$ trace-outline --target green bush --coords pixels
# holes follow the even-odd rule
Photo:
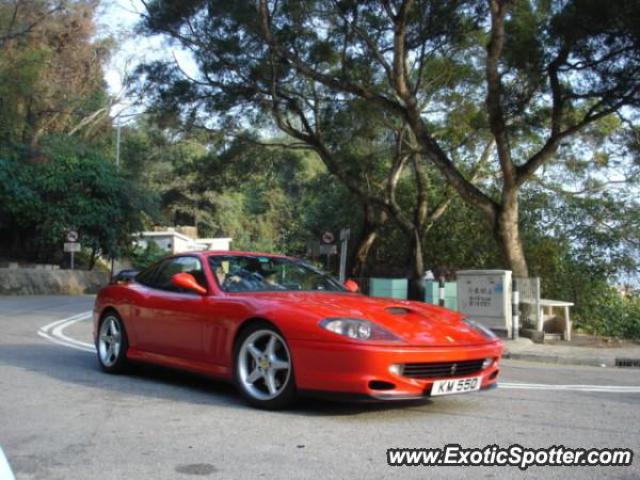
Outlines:
[[[146,268],[152,264],[167,256],[167,252],[163,250],[154,242],[150,241],[145,248],[139,247],[140,246],[133,248],[129,255],[134,268],[141,270]]]
[[[622,338],[640,339],[640,296],[636,295],[625,297],[621,296],[614,288],[604,286],[583,302],[577,316],[577,325],[589,333],[604,336]]]
[[[41,161],[35,162],[18,152],[12,157],[0,158],[0,248],[10,256],[52,263],[61,259],[65,233],[72,229],[78,231],[83,248],[107,256],[117,256],[130,246],[130,233],[142,230],[144,212],[148,210],[145,192],[119,174],[112,162],[90,148],[69,138],[49,137],[40,146]]]

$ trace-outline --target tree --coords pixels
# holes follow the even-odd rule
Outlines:
[[[49,138],[41,144],[41,155],[46,156],[46,161],[38,163],[25,163],[18,153],[11,158],[0,158],[0,201],[2,208],[0,215],[0,245],[4,253],[12,257],[50,262],[61,259],[63,242],[67,231],[73,229],[78,231],[82,245],[91,252],[91,268],[98,254],[110,257],[120,256],[130,248],[130,233],[142,230],[145,212],[150,209],[141,192],[133,185],[116,173],[114,165],[94,150],[82,144],[69,142],[67,137]]]
[[[328,171],[350,191],[362,209],[362,226],[354,260],[353,273],[361,276],[369,252],[377,237],[379,230],[390,218],[402,228],[412,251],[409,273],[418,288],[424,271],[422,235],[438,220],[449,204],[450,192],[441,190],[439,199],[430,183],[432,174],[419,159],[419,154],[408,147],[414,142],[405,124],[385,117],[381,111],[379,115],[370,115],[371,106],[357,98],[335,103],[331,97],[323,97],[316,91],[313,96],[313,110],[309,111],[299,105],[298,99],[290,95],[288,90],[279,90],[268,108],[278,128],[291,137],[294,141],[264,142],[265,146],[272,148],[305,149],[311,150],[322,160]],[[156,114],[163,118],[177,117],[182,108],[195,108],[191,97],[198,82],[184,82],[178,75],[182,74],[178,68],[171,69],[160,63],[154,63],[143,68],[150,81],[158,84],[155,90],[147,88],[153,99]],[[399,182],[413,178],[414,203],[402,209],[395,198]],[[183,116],[182,123],[192,126],[199,113],[192,111]],[[423,299],[423,291],[419,288],[411,295]],[[307,83],[299,88],[314,90],[315,85]]]
[[[4,20],[0,24],[0,48],[9,42],[18,39],[22,39],[27,36],[51,15],[60,11],[64,6],[64,2],[52,3],[42,2],[38,4],[34,2],[30,4],[17,0],[12,1],[3,1],[0,5],[1,18]],[[35,6],[39,8],[32,8]]]
[[[416,142],[418,155],[432,164],[465,202],[482,213],[489,223],[506,262],[517,277],[529,275],[519,227],[519,193],[525,185],[540,176],[541,168],[557,159],[560,148],[598,122],[615,113],[627,116],[637,108],[640,89],[640,38],[637,21],[640,9],[637,2],[604,2],[593,0],[537,2],[525,0],[468,1],[464,0],[354,2],[350,1],[294,2],[243,1],[181,2],[163,0],[148,3],[147,30],[166,33],[192,52],[201,72],[197,78],[180,77],[179,71],[152,65],[146,74],[171,86],[159,93],[181,99],[173,105],[218,112],[222,117],[251,118],[267,112],[290,135],[297,131],[306,135],[331,121],[331,109],[323,110],[328,103],[337,107],[358,97],[370,107],[370,115],[408,125]],[[495,181],[475,180],[469,175],[489,142],[495,142],[495,154],[491,158]],[[463,140],[456,144],[443,134],[460,117],[466,129]],[[313,136],[295,138],[311,145]]]
[[[0,146],[24,144],[35,148],[32,157],[38,158],[37,146],[44,135],[61,133],[91,138],[110,130],[109,107],[102,67],[109,54],[109,42],[94,40],[95,30],[93,19],[97,5],[94,0],[85,0],[72,2],[36,0],[19,1],[1,0],[0,5],[0,109],[4,113],[0,119]]]
[[[433,172],[429,172],[413,149],[407,148],[412,145],[411,134],[406,125],[380,121],[375,116],[368,117],[365,103],[358,100],[351,102],[343,102],[342,109],[328,104],[322,108],[318,100],[315,107],[332,112],[323,116],[317,115],[313,126],[302,109],[295,109],[301,128],[284,118],[285,112],[276,111],[277,123],[282,131],[303,143],[293,144],[299,148],[304,145],[318,156],[332,175],[343,184],[362,207],[362,221],[361,236],[356,249],[352,274],[361,276],[370,251],[379,234],[379,230],[391,219],[401,228],[410,246],[409,267],[408,272],[411,284],[410,298],[424,299],[424,291],[421,280],[425,270],[422,237],[439,219],[446,210],[450,201],[449,192],[436,190],[430,185]],[[409,201],[405,201],[405,208],[398,203],[397,192],[402,181],[411,183]]]

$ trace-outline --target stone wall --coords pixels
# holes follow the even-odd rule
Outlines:
[[[30,295],[63,294],[70,295],[90,293],[95,293],[103,286],[109,282],[109,274],[104,272],[73,270],[56,270],[40,268],[0,268],[0,295]]]

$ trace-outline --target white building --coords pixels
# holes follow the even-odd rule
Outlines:
[[[221,237],[217,238],[199,238],[195,240],[198,244],[205,245],[204,250],[221,251],[225,251],[230,250],[230,244],[233,238],[225,237]]]
[[[168,230],[164,231],[144,231],[135,235],[136,239],[134,243],[142,248],[146,248],[149,242],[153,242],[163,250],[169,253],[174,254],[190,251],[211,250],[229,250],[232,238],[202,238],[194,239],[188,236],[173,230]]]

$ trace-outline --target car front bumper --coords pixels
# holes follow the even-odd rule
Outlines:
[[[297,387],[303,393],[338,399],[380,401],[417,399],[431,396],[431,390],[433,383],[439,380],[475,377],[481,377],[480,390],[488,389],[496,386],[499,372],[499,363],[503,350],[502,343],[498,341],[478,346],[432,347],[379,346],[339,343],[332,344],[314,341],[290,341]],[[485,369],[465,375],[428,378],[413,378],[392,371],[391,366],[412,363],[427,363],[458,362],[494,358],[493,363]]]

